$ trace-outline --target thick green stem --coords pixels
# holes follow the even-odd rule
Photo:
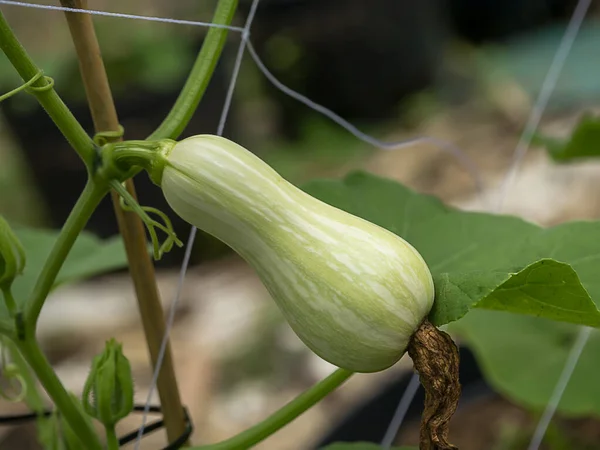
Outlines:
[[[41,76],[27,90],[34,95],[63,134],[85,163],[88,170],[92,169],[96,156],[95,145],[91,139],[52,87],[52,80]],[[0,11],[0,47],[25,82],[30,80],[40,73],[40,69],[36,66],[16,37]]]
[[[223,49],[229,30],[222,28],[210,28],[203,43],[201,50],[184,86],[173,107],[162,123],[147,139],[156,140],[165,138],[177,139],[186,127],[194,113],[208,85]],[[237,0],[219,0],[212,22],[219,25],[230,25],[237,7]]]
[[[29,336],[24,340],[17,341],[16,343],[23,356],[60,412],[68,423],[74,432],[85,445],[86,450],[101,450],[102,446],[99,439],[94,430],[82,415],[82,413],[62,384],[33,336]]]
[[[64,225],[40,273],[32,293],[25,306],[25,326],[28,334],[33,335],[38,318],[44,303],[68,254],[80,233],[83,229],[94,211],[104,196],[109,192],[108,184],[98,184],[90,180],[86,185],[82,193]]]
[[[2,293],[4,297],[5,303],[11,317],[14,318],[17,312],[17,305],[13,295],[12,296],[12,291],[10,286],[8,286],[1,289]]]
[[[14,335],[15,330],[14,323],[9,320],[5,318],[0,318],[0,334],[10,337],[13,337]]]
[[[110,428],[106,428],[106,432],[107,450],[119,450],[119,444],[115,429],[114,427]]]
[[[336,371],[303,393],[270,416],[258,424],[243,432],[229,439],[218,443],[195,447],[190,448],[190,450],[244,450],[250,448],[271,435],[292,421],[321,400],[347,380],[354,373],[343,369],[337,369]]]
[[[166,139],[154,141],[143,140],[145,141],[134,140],[112,143],[106,146],[103,151],[103,166],[100,173],[106,178],[110,178],[110,174],[131,173],[137,171],[140,167],[146,170],[154,184],[161,185],[162,172],[164,168],[167,155],[176,143],[174,140]],[[114,176],[111,178],[118,178],[118,176]]]

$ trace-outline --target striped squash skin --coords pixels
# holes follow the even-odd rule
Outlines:
[[[199,135],[178,142],[165,157],[161,183],[163,192],[169,204],[180,217],[224,242],[233,249],[253,267],[295,332],[306,345],[322,358],[339,367],[358,372],[373,372],[385,369],[397,362],[405,352],[410,337],[431,309],[434,296],[433,281],[428,267],[418,252],[400,237],[376,225],[317,200],[286,181],[260,159],[239,145],[219,136]]]

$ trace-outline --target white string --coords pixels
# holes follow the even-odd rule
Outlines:
[[[590,336],[592,328],[587,327],[581,327],[576,340],[571,349],[562,372],[556,385],[551,398],[537,426],[527,450],[538,450],[541,445],[547,429],[554,415],[573,373],[575,368],[586,345]]]
[[[479,172],[477,168],[468,156],[462,152],[460,148],[453,144],[433,137],[417,137],[401,141],[389,142],[385,142],[363,132],[331,110],[315,102],[303,95],[286,86],[271,73],[260,58],[254,48],[250,41],[248,44],[248,51],[255,63],[259,69],[271,84],[285,94],[328,118],[345,129],[358,139],[377,148],[390,151],[402,149],[420,143],[430,143],[455,157],[464,167],[469,173],[473,179],[483,204],[483,198],[484,186]]]
[[[203,22],[148,16],[109,12],[105,11],[94,10],[65,7],[24,2],[8,0],[0,0],[0,4],[30,8],[39,9],[78,13],[119,18],[132,19],[144,21],[159,22],[173,24],[227,29],[233,31],[242,32],[243,28],[239,27]]]
[[[175,314],[182,292],[186,274],[189,264],[191,252],[196,236],[197,228],[192,226],[186,246],[184,258],[180,271],[176,294],[170,309],[164,334],[162,340],[146,402],[143,414],[141,427],[140,427],[136,441],[135,450],[139,450],[140,445],[154,391],[162,365],[169,337],[174,321]],[[249,31],[258,6],[259,0],[253,0],[245,25],[242,32],[242,37],[234,65],[230,82],[218,126],[217,134],[222,135],[225,127],[242,61],[245,49],[248,42]]]
[[[381,446],[385,449],[389,449],[393,445],[399,429],[404,420],[412,402],[420,386],[419,377],[415,374],[413,374],[406,389],[403,394],[392,419],[381,442]]]
[[[555,87],[567,57],[580,29],[590,4],[592,0],[579,0],[552,61],[526,125],[515,150],[511,163],[499,190],[499,199],[496,208],[498,214],[502,209],[503,203],[507,195],[508,187],[513,183],[519,167],[528,150],[533,134],[538,127],[550,97]],[[534,439],[541,435],[540,443],[554,414],[587,340],[588,332],[584,340],[581,331],[580,337],[574,345],[573,350],[563,369],[563,375],[555,387],[554,393],[546,408],[545,412],[537,427]],[[391,435],[395,437],[402,424],[402,420],[391,420],[381,445],[388,450],[393,442],[389,442],[386,438]],[[418,379],[418,373],[413,373],[409,386],[402,395],[399,405],[407,405],[406,409],[412,403],[417,391],[409,389],[413,382]],[[539,444],[533,441],[528,450],[538,450]],[[581,345],[581,350],[575,351],[578,345]]]
[[[503,203],[507,196],[508,187],[514,182],[520,164],[527,152],[536,129],[538,128],[540,122],[549,100],[554,90],[572,46],[578,34],[592,0],[579,0],[544,80],[533,109],[529,117],[523,132],[518,143],[512,159],[510,167],[499,189],[499,198],[497,208],[499,212],[502,209]]]

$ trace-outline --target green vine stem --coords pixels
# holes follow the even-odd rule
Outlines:
[[[0,318],[0,334],[2,334],[9,337],[13,337],[14,336],[15,328],[13,322],[10,321],[5,318]]]
[[[107,450],[119,450],[119,442],[117,437],[116,432],[114,427],[110,428],[106,428],[106,436]]]
[[[12,290],[10,286],[8,286],[1,289],[0,290],[3,294],[5,303],[11,318],[15,317],[17,313],[17,304],[12,293]]]
[[[102,446],[98,437],[94,430],[82,415],[78,407],[64,387],[54,371],[51,365],[40,348],[34,336],[29,336],[22,340],[18,340],[16,343],[22,355],[32,369],[60,412],[76,434],[87,450],[102,450]]]
[[[96,156],[95,145],[92,139],[84,130],[53,88],[53,82],[51,78],[40,76],[41,70],[34,63],[18,40],[1,12],[0,13],[0,47],[23,80],[27,82],[36,77],[36,81],[32,83],[27,90],[34,95],[49,115],[53,121],[90,170],[93,166]]]
[[[194,447],[189,450],[244,450],[250,448],[276,432],[292,421],[317,403],[346,381],[354,373],[343,369],[337,369],[336,371],[303,393],[261,422],[245,431],[229,439],[218,443]]]
[[[160,125],[147,139],[154,140],[166,138],[177,139],[188,124],[205,92],[223,49],[228,33],[227,28],[214,28],[209,29],[197,58],[185,84],[169,114]],[[230,25],[232,21],[238,4],[238,0],[219,0],[212,23],[220,25]]]
[[[31,295],[27,300],[25,307],[25,323],[26,331],[30,337],[35,334],[35,327],[43,305],[70,250],[96,208],[100,202],[109,191],[108,184],[99,184],[90,180],[85,187],[77,202],[66,221],[39,275]]]

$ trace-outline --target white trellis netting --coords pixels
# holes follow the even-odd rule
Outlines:
[[[218,125],[217,134],[221,135],[226,124],[243,57],[247,49],[258,68],[273,85],[284,93],[330,119],[364,142],[383,150],[393,150],[405,148],[419,142],[428,142],[451,154],[460,162],[473,178],[481,198],[483,201],[483,186],[478,169],[462,151],[452,144],[432,137],[420,137],[400,142],[384,142],[362,132],[332,111],[292,90],[278,81],[259,58],[250,41],[250,29],[259,4],[259,0],[253,0],[248,16],[243,27],[216,25],[205,22],[100,11],[68,8],[7,0],[0,0],[0,4],[22,7],[83,13],[101,16],[193,26],[224,28],[240,33],[241,37],[226,97]],[[568,55],[589,8],[592,0],[579,0],[571,19],[546,75],[539,94],[514,153],[508,170],[499,186],[493,208],[494,212],[500,212],[508,193],[509,188],[514,181],[520,165],[526,154],[534,134],[539,125]],[[538,449],[591,332],[590,328],[582,327],[564,366],[563,370],[529,445],[528,450]],[[143,417],[135,448],[139,447],[159,372],[183,287],[191,253],[197,230],[192,226],[186,245],[186,249],[180,272],[175,298],[171,305],[156,367],[149,390]],[[408,387],[399,402],[398,407],[381,442],[386,449],[391,446],[419,386],[417,375],[413,375]]]

